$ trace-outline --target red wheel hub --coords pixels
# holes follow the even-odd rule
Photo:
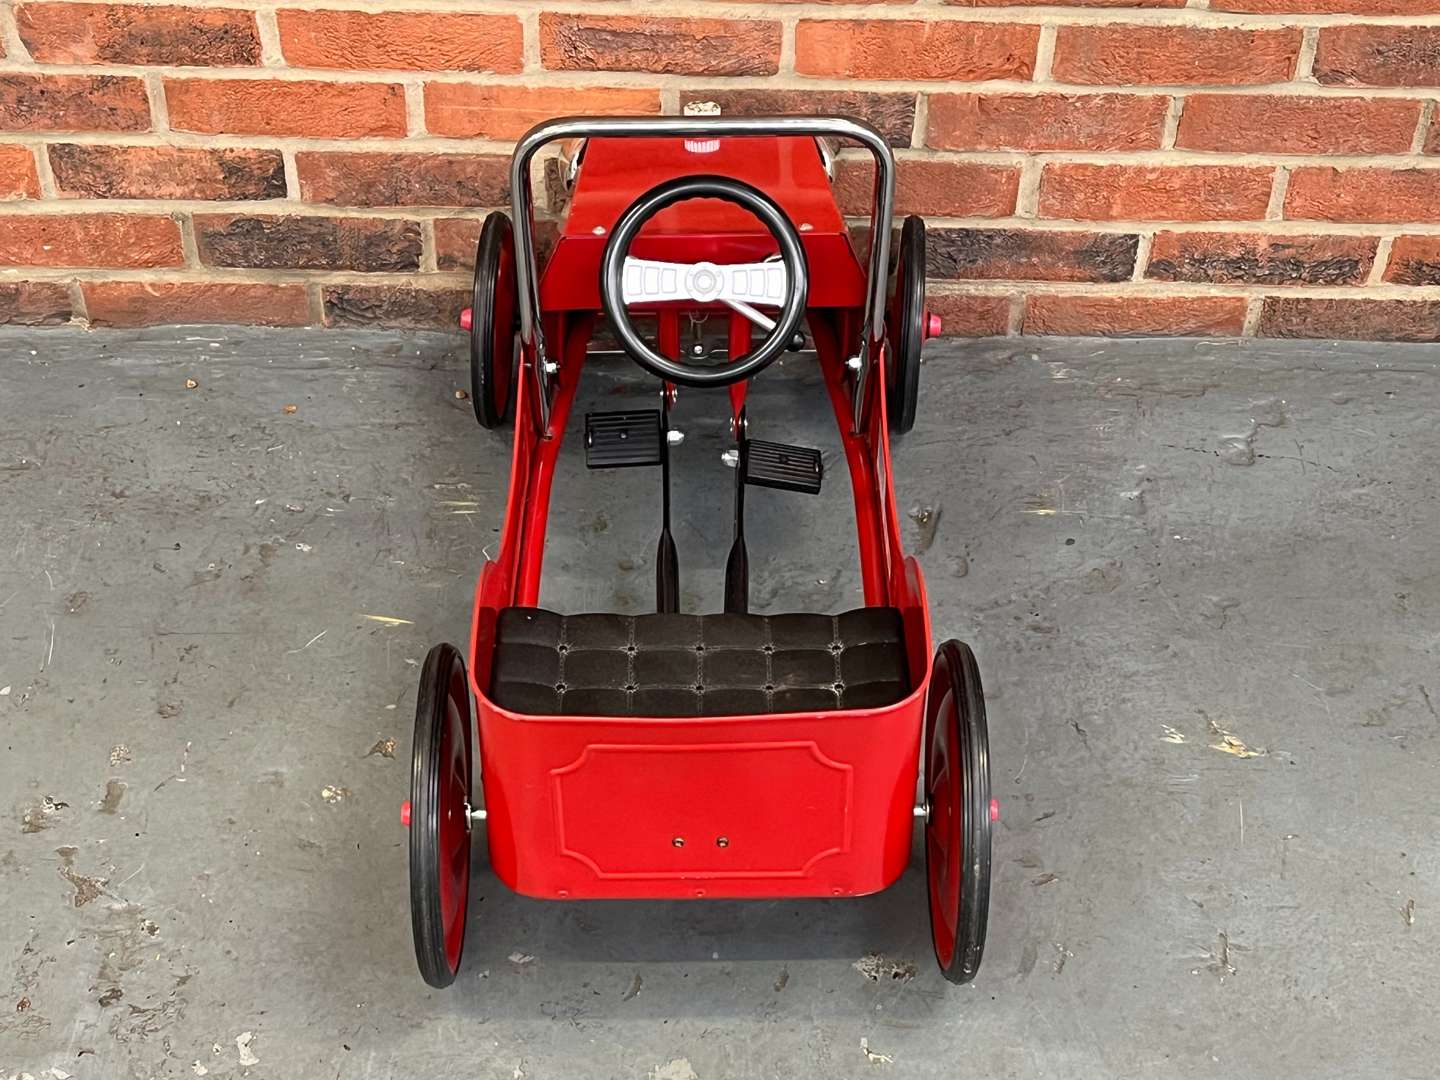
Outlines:
[[[469,711],[467,698],[460,698],[465,708],[458,708],[453,686],[446,702],[446,716],[440,750],[441,765],[438,826],[439,890],[446,959],[452,970],[458,968],[464,936],[470,872],[469,767],[467,748]],[[460,695],[466,694],[461,673]]]
[[[943,966],[949,966],[954,956],[960,917],[960,899],[964,861],[963,838],[963,772],[954,717],[957,706],[953,692],[947,687],[930,720],[934,727],[927,756],[926,785],[929,813],[926,827],[927,873],[932,915],[932,930],[937,958]]]

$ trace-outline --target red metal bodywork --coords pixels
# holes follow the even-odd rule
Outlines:
[[[699,155],[678,139],[594,139],[589,142],[567,219],[540,282],[544,334],[559,369],[548,425],[541,430],[531,350],[522,353],[511,480],[499,552],[484,565],[477,588],[468,667],[477,707],[490,858],[498,878],[520,893],[543,898],[688,898],[864,895],[885,888],[899,877],[909,861],[919,748],[930,668],[930,627],[920,567],[903,553],[891,478],[882,355],[871,372],[857,435],[845,358],[858,336],[866,276],[854,253],[814,141],[805,137],[721,140],[719,150]],[[748,182],[775,198],[800,229],[810,263],[809,325],[844,447],[853,496],[866,605],[893,605],[903,614],[912,691],[903,701],[880,709],[687,719],[529,716],[501,708],[488,698],[496,616],[505,606],[537,603],[552,477],[600,304],[598,265],[610,228],[639,193],[675,175],[711,172]],[[678,261],[752,262],[774,252],[774,240],[750,216],[726,204],[698,199],[663,212],[636,238],[634,255]],[[678,341],[678,311],[660,311],[660,342],[671,351]],[[732,356],[748,347],[749,323],[730,318]],[[729,405],[739,411],[744,385],[730,388]]]

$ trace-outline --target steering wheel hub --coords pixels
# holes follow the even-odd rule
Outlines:
[[[712,302],[721,295],[723,280],[719,268],[712,263],[703,262],[695,265],[689,275],[688,283],[691,296],[696,300],[702,302]]]

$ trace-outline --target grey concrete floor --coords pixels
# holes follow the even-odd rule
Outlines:
[[[0,1074],[63,1078],[602,1077],[1115,1077],[1398,1078],[1436,1075],[1440,939],[1440,671],[1436,671],[1440,365],[1429,347],[1217,342],[984,341],[936,345],[926,367],[920,424],[895,452],[896,486],[928,577],[937,632],[973,642],[989,688],[995,790],[1001,801],[988,951],[976,983],[951,989],[932,968],[919,863],[888,893],[848,902],[551,904],[514,897],[478,866],[464,973],[448,992],[427,990],[412,961],[401,828],[417,662],[438,639],[464,640],[475,573],[499,526],[509,444],[471,419],[456,337],[188,328],[129,333],[0,332]],[[573,447],[559,482],[546,601],[565,608],[645,606],[655,526],[653,474],[584,475]],[[842,468],[824,496],[756,499],[751,534],[759,605],[847,604],[857,590]],[[694,393],[682,401],[678,539],[690,608],[718,604],[729,479],[717,463],[719,420]],[[823,405],[792,362],[757,392],[756,433],[835,448]],[[587,390],[610,401],[632,389],[620,367]]]

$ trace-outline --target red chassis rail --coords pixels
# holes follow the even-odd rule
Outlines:
[[[930,668],[930,624],[920,567],[903,552],[892,484],[884,388],[884,350],[873,356],[856,423],[854,386],[844,347],[859,331],[867,278],[852,250],[812,138],[748,138],[726,144],[700,161],[677,139],[592,139],[573,202],[541,283],[544,338],[556,367],[549,409],[538,408],[537,352],[531,344],[522,349],[511,479],[499,551],[482,569],[476,595],[468,669],[478,709],[489,852],[496,875],[516,892],[540,898],[688,898],[864,895],[896,881],[909,861],[918,757]],[[877,709],[680,719],[525,715],[501,708],[488,698],[495,623],[501,608],[538,602],[552,479],[598,311],[598,266],[606,232],[635,194],[672,176],[695,172],[720,173],[767,190],[802,229],[813,276],[807,319],[845,453],[853,494],[865,603],[896,607],[904,620],[912,693],[894,705]],[[774,243],[747,215],[693,202],[665,211],[635,242],[640,257],[735,261],[765,257]],[[679,311],[660,311],[660,347],[678,356]],[[748,324],[730,320],[732,356],[748,347]],[[732,388],[732,408],[743,406],[743,388]]]

